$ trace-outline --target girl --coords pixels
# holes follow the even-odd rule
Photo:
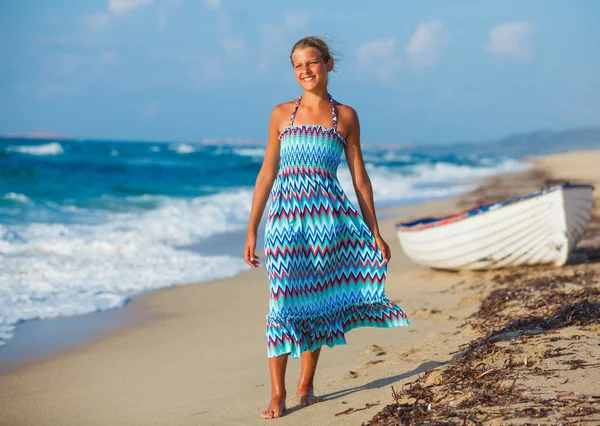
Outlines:
[[[255,253],[257,229],[269,196],[271,200],[265,235],[266,266],[270,284],[270,299],[266,330],[271,382],[271,400],[262,418],[277,418],[285,413],[285,373],[288,356],[301,359],[301,371],[297,389],[300,405],[307,406],[323,400],[313,394],[313,382],[321,347],[345,344],[345,333],[359,326],[391,327],[409,324],[401,308],[385,298],[384,287],[387,265],[391,257],[390,248],[380,235],[375,212],[371,183],[364,166],[360,145],[360,130],[358,117],[353,108],[334,101],[328,93],[328,73],[334,69],[334,61],[326,43],[319,37],[305,37],[294,44],[290,56],[296,79],[304,92],[297,100],[277,105],[271,115],[265,157],[256,181],[245,249],[245,260],[253,268],[259,267],[259,260]],[[362,214],[362,218],[346,196],[336,176],[342,152],[345,154]]]

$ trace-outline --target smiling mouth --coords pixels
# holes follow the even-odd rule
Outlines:
[[[306,77],[302,79],[305,82],[309,82],[314,80],[315,78],[315,76],[310,76],[312,77]]]

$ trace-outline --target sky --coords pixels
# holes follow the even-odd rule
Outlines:
[[[600,1],[588,0],[416,1],[305,0],[296,3],[277,0],[0,0],[0,134],[48,132],[79,138],[150,141],[265,140],[271,110],[276,104],[296,98],[301,93],[288,59],[292,43],[309,34],[326,36],[341,56],[336,63],[337,72],[330,75],[329,91],[336,100],[354,107],[360,117],[363,143],[440,143],[494,140],[512,134],[548,129],[560,130],[600,124]]]

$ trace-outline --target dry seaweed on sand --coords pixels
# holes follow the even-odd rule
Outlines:
[[[507,332],[516,331],[533,333],[577,324],[581,325],[597,321],[600,308],[600,287],[589,285],[600,281],[600,272],[591,270],[567,274],[549,273],[545,275],[538,274],[531,278],[525,278],[521,272],[513,272],[507,275],[496,275],[491,279],[497,283],[507,282],[512,284],[502,286],[492,291],[481,304],[481,308],[469,320],[469,324],[478,331],[487,333],[486,340],[497,338]],[[514,321],[505,320],[514,316]]]
[[[479,310],[469,318],[468,323],[482,336],[464,347],[462,353],[450,364],[428,371],[414,381],[404,385],[400,391],[393,390],[394,403],[386,407],[365,424],[372,425],[448,425],[481,424],[492,422],[503,424],[533,420],[535,424],[571,424],[600,416],[600,395],[581,395],[557,389],[551,394],[540,392],[528,386],[526,378],[536,376],[556,379],[560,374],[572,369],[597,369],[599,364],[575,358],[571,359],[573,344],[580,344],[583,335],[574,334],[568,338],[574,340],[565,346],[566,337],[553,334],[567,327],[586,327],[600,322],[600,272],[595,270],[552,270],[536,268],[520,268],[505,272],[490,274],[495,287],[483,301]],[[557,368],[547,368],[551,361]],[[550,346],[560,343],[564,346]]]

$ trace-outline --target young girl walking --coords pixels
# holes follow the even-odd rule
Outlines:
[[[302,90],[302,95],[296,100],[277,105],[271,113],[265,157],[256,181],[245,247],[245,260],[252,267],[259,267],[259,260],[255,253],[257,229],[269,196],[271,201],[265,234],[266,267],[270,285],[270,301],[266,328],[267,348],[271,380],[271,399],[262,417],[268,419],[284,416],[286,405],[285,373],[288,357],[301,358],[301,371],[297,387],[297,395],[302,406],[310,405],[322,401],[313,392],[313,382],[321,347],[345,344],[345,333],[354,328],[363,326],[388,327],[409,325],[404,312],[384,296],[384,285],[388,263],[391,257],[390,249],[380,234],[375,212],[372,188],[361,153],[359,120],[355,110],[334,100],[328,92],[328,73],[334,69],[334,60],[325,41],[317,37],[305,37],[294,44],[290,56],[296,79]],[[346,156],[362,216],[349,201],[336,176],[342,153]]]

